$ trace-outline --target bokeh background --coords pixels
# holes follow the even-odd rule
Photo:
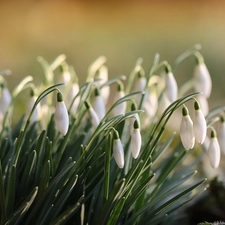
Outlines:
[[[203,47],[201,51],[213,79],[213,92],[210,100],[210,107],[225,104],[225,9],[225,1],[220,0],[171,0],[146,1],[142,0],[116,1],[97,1],[85,0],[81,1],[67,0],[24,0],[18,1],[0,0],[0,70],[11,69],[13,74],[7,78],[10,90],[26,75],[33,75],[37,84],[43,77],[43,73],[36,56],[43,56],[49,63],[60,54],[66,54],[68,64],[73,64],[82,84],[86,75],[89,64],[102,55],[107,57],[107,65],[109,69],[109,76],[111,77],[123,74],[129,75],[138,57],[144,57],[143,67],[148,72],[155,53],[160,53],[161,59],[167,59],[171,64],[178,55],[196,43],[200,43]],[[194,58],[190,58],[180,66],[175,75],[179,85],[192,76]]]

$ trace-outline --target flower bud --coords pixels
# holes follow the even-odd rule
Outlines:
[[[210,143],[208,149],[208,153],[207,151],[209,159],[209,160],[212,167],[212,168],[216,169],[219,165],[220,161],[220,148],[217,137],[216,138],[216,134],[215,130],[212,130],[211,132],[211,136]]]
[[[113,148],[113,155],[116,162],[119,168],[123,168],[124,166],[124,152],[122,144],[117,131],[114,132]]]
[[[225,120],[224,116],[221,116],[220,122],[219,122],[217,130],[217,136],[221,151],[222,151],[224,155],[225,153]]]
[[[188,109],[187,109],[185,105],[182,110],[182,118],[180,126],[180,135],[181,141],[185,149],[192,149],[194,146],[195,140],[193,128],[193,123],[189,115]]]
[[[92,125],[96,128],[99,124],[100,122],[98,117],[95,111],[91,106],[89,102],[85,101],[85,105],[88,111],[89,115]]]
[[[92,104],[92,106],[97,115],[99,119],[100,122],[105,115],[106,113],[105,105],[101,95],[100,96],[100,91],[97,87],[95,90],[95,94]]]
[[[118,116],[116,115],[124,114],[126,110],[126,102],[122,102],[122,103],[116,105],[112,110],[113,117],[114,116]],[[122,84],[120,84],[119,83],[118,88],[114,96],[114,101],[113,99],[114,104],[116,102],[125,96],[125,95]]]
[[[198,143],[203,144],[203,141],[204,143],[206,137],[207,127],[206,121],[199,104],[196,100],[194,103],[194,109],[193,124],[195,138]]]
[[[65,136],[68,130],[69,124],[69,118],[68,114],[67,109],[63,100],[63,97],[61,92],[58,92],[57,95],[57,101],[55,111],[54,118],[56,127],[63,136]]]
[[[176,81],[172,72],[171,73],[171,69],[168,65],[166,68],[165,85],[165,90],[164,92],[166,96],[169,100],[171,103],[175,101],[176,99],[177,101],[178,89],[177,83]]]
[[[134,159],[136,159],[138,156],[140,152],[141,146],[141,141],[142,143],[141,137],[138,121],[136,120],[135,119],[134,126],[131,136],[130,149],[130,150]]]
[[[201,92],[208,98],[210,97],[212,87],[212,83],[210,75],[208,70],[204,62],[204,60],[200,53],[197,56],[198,63],[197,64],[195,67],[194,72],[194,87],[196,91]]]

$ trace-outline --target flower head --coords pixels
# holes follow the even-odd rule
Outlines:
[[[220,160],[220,148],[216,134],[215,130],[213,129],[211,132],[211,137],[208,149],[208,155],[211,166],[215,169],[219,166]]]
[[[207,97],[205,98],[209,98],[210,94],[211,94],[212,84],[211,78],[208,70],[204,62],[204,60],[200,53],[198,53],[197,55],[196,53],[197,60],[197,64],[194,70],[194,87],[196,91],[201,92]]]
[[[217,136],[221,151],[222,151],[224,155],[225,153],[225,120],[224,116],[221,116],[220,121],[218,125],[217,132]]]
[[[123,168],[124,166],[124,152],[122,144],[117,131],[114,132],[113,148],[113,155],[116,162],[119,168]]]
[[[69,124],[69,118],[66,106],[63,100],[63,97],[61,92],[59,91],[57,94],[57,101],[55,111],[54,118],[56,126],[56,127],[63,136],[65,136],[68,130]]]
[[[96,128],[99,124],[100,122],[98,117],[95,111],[92,106],[91,106],[89,102],[85,101],[85,105],[88,111],[89,115],[92,125]]]
[[[195,138],[198,143],[203,144],[203,141],[204,143],[206,137],[207,127],[206,121],[199,104],[196,100],[194,103],[194,109],[193,124]]]
[[[170,102],[174,102],[177,98],[178,92],[178,88],[177,83],[172,72],[171,73],[171,69],[170,66],[166,66],[166,70],[165,85],[165,90],[164,92],[166,96],[169,100]]]
[[[99,119],[100,122],[105,115],[106,113],[105,105],[101,95],[100,96],[100,92],[99,88],[96,87],[95,91],[95,95],[92,103],[92,106],[97,115]]]
[[[124,102],[117,104],[112,110],[113,117],[114,116],[118,116],[116,115],[124,114],[126,110],[126,102]],[[119,83],[118,86],[118,88],[115,94],[114,93],[114,98],[113,102],[115,103],[116,102],[125,96],[125,95],[122,83]]]
[[[195,139],[193,127],[193,123],[189,115],[188,109],[185,105],[182,110],[182,118],[180,126],[180,135],[181,141],[185,149],[192,149],[194,147]]]
[[[141,146],[141,136],[140,131],[139,124],[137,120],[135,120],[134,125],[134,127],[131,135],[130,150],[134,159],[136,159],[138,156],[140,152]]]

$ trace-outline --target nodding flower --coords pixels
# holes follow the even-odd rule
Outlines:
[[[106,113],[106,110],[104,102],[101,95],[100,96],[100,92],[99,88],[96,87],[94,93],[95,96],[94,97],[92,104],[92,106],[97,115],[99,119],[100,122],[105,115]]]
[[[101,92],[100,93],[105,104],[107,104],[110,93],[110,87],[108,86],[101,86],[108,81],[108,68],[104,65],[103,65],[99,68],[97,76],[96,77],[100,79],[100,80],[95,83],[99,89],[100,88],[101,88]]]
[[[200,104],[203,115],[206,116],[208,114],[209,110],[208,100],[207,99],[205,95],[201,94],[199,95],[198,95],[195,97],[199,103]]]
[[[166,72],[165,81],[165,88],[164,92],[166,96],[169,100],[171,103],[175,101],[176,99],[177,101],[178,89],[177,83],[176,81],[169,65],[168,64],[165,68]]]
[[[64,136],[65,136],[68,130],[69,124],[69,118],[67,109],[65,103],[64,104],[62,93],[59,91],[58,90],[57,96],[57,100],[55,110],[54,118],[56,127],[60,133]]]
[[[141,136],[140,131],[139,124],[137,120],[136,119],[133,126],[133,130],[131,135],[130,150],[134,159],[136,159],[138,156],[140,152],[142,139]]]
[[[118,166],[118,167],[122,169],[124,166],[124,151],[121,141],[119,137],[119,135],[117,131],[114,131],[113,146],[113,155],[116,162]]]
[[[219,124],[218,125],[217,132],[217,136],[220,147],[221,150],[224,155],[225,153],[225,119],[223,115],[221,115]]]
[[[216,134],[216,131],[213,129],[212,128],[210,141],[209,145],[208,150],[207,154],[208,153],[209,160],[212,167],[212,168],[216,169],[219,165],[220,161],[220,148]]]
[[[201,144],[205,141],[207,129],[207,124],[205,118],[198,102],[199,101],[195,101],[194,104],[194,108],[193,123],[194,133],[196,141]]]
[[[182,118],[180,126],[180,135],[181,141],[184,147],[184,148],[188,150],[193,148],[194,147],[195,139],[193,127],[193,123],[189,115],[188,109],[185,105],[182,110]]]
[[[140,129],[140,118],[138,114],[139,113],[136,113],[133,115],[134,116],[129,118],[130,126],[130,133],[132,134],[134,128],[134,124],[137,119],[137,121]],[[138,109],[136,103],[134,102],[132,102],[131,107],[131,111],[134,111]]]
[[[11,95],[8,89],[5,85],[6,84],[1,84],[0,102],[0,111],[4,117],[4,115],[5,115],[10,104],[12,99]]]
[[[92,107],[88,101],[85,101],[85,105],[88,111],[89,116],[92,124],[95,128],[99,125],[100,122],[98,117],[95,111]]]
[[[37,95],[36,97],[35,92],[33,88],[32,88],[30,93],[30,97],[27,105],[26,113],[27,117],[28,117],[34,105],[37,98]],[[40,104],[37,104],[31,116],[30,120],[30,124],[32,124],[38,120],[39,118],[40,108]]]
[[[124,114],[126,110],[126,102],[124,102],[126,101],[122,102],[116,105],[112,110],[112,112],[113,116],[118,116],[116,115]],[[125,96],[123,85],[122,83],[118,83],[118,87],[116,93],[114,94],[114,98],[113,102],[115,103],[116,102]]]
[[[211,77],[207,68],[204,62],[203,56],[198,52],[195,55],[197,59],[197,65],[195,66],[194,73],[194,87],[196,91],[201,92],[207,97],[205,98],[209,98],[211,94],[212,84]]]

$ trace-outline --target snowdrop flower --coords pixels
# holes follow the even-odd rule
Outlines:
[[[37,95],[36,97],[33,89],[31,89],[30,97],[27,105],[26,113],[27,117],[28,117],[34,105],[37,98]],[[38,120],[39,118],[40,109],[40,105],[38,103],[35,108],[30,119],[30,124],[32,124]]]
[[[188,150],[193,148],[194,146],[195,140],[193,127],[193,123],[189,115],[188,109],[185,105],[182,110],[182,118],[180,126],[180,135],[181,141],[184,147],[184,148]]]
[[[125,101],[121,103],[116,105],[112,110],[113,117],[114,116],[118,116],[116,115],[124,114],[126,110],[126,103]],[[124,84],[120,83],[118,84],[118,88],[114,96],[114,101],[113,99],[114,104],[116,102],[125,96],[125,94],[123,89],[123,85]]]
[[[205,95],[201,94],[202,95],[197,95],[196,98],[199,103],[200,104],[203,115],[206,116],[208,114],[209,110],[208,100],[207,99]]]
[[[176,99],[177,101],[178,89],[177,83],[176,81],[169,65],[167,66],[166,67],[165,85],[165,89],[164,92],[166,96],[169,100],[171,103],[175,101]]]
[[[123,168],[124,166],[124,152],[122,144],[117,131],[114,131],[113,149],[113,155],[116,162],[119,168]]]
[[[96,82],[97,87],[101,88],[101,92],[100,93],[105,104],[107,103],[110,93],[110,87],[108,86],[101,86],[108,81],[108,68],[104,65],[103,65],[99,68],[97,76],[96,77],[100,79],[100,80]]]
[[[157,115],[161,116],[165,110],[171,103],[170,101],[165,94],[164,92],[161,97],[159,106],[158,110]]]
[[[215,169],[219,166],[220,160],[220,148],[216,134],[215,130],[213,129],[211,132],[211,136],[210,143],[208,149],[208,155],[211,166]]]
[[[68,92],[67,95],[65,103],[68,109],[69,109],[70,106],[75,96],[78,94],[79,90],[79,85],[77,83],[73,83]],[[77,96],[73,103],[72,108],[71,106],[71,111],[74,116],[75,116],[80,100],[80,96]]]
[[[69,118],[66,106],[63,100],[63,97],[61,92],[59,91],[57,94],[57,101],[55,111],[54,118],[56,127],[63,136],[65,136],[68,130],[69,124]]]
[[[89,102],[85,101],[85,105],[88,111],[89,115],[92,125],[96,128],[99,124],[100,122],[98,117],[95,111],[91,106]]]
[[[221,151],[225,154],[225,120],[224,116],[221,116],[220,121],[218,125],[217,132],[217,136]]]
[[[195,101],[194,104],[194,108],[193,123],[194,132],[195,138],[198,143],[203,144],[203,141],[204,143],[206,137],[207,127],[206,121],[199,104],[198,101]]]
[[[64,63],[62,67],[61,65],[61,72],[57,80],[57,83],[65,83],[66,85],[63,85],[59,87],[60,90],[65,96],[66,92],[67,83],[68,84],[69,84],[71,80],[71,74],[70,74],[68,66],[65,64],[64,66]]]
[[[12,98],[10,93],[7,87],[6,87],[3,83],[1,87],[0,100],[0,112],[2,113],[3,117],[4,117],[11,102],[11,100]]]
[[[100,122],[105,115],[106,113],[105,105],[101,95],[100,96],[100,92],[99,88],[96,88],[95,90],[95,94],[92,104],[92,106],[97,115],[99,119]]]
[[[135,113],[132,117],[129,118],[130,124],[130,133],[132,134],[134,128],[134,124],[137,119],[137,121],[140,129],[140,118],[138,114],[139,113]],[[132,102],[131,107],[131,111],[134,111],[138,109],[136,103],[134,102]]]
[[[212,83],[210,75],[208,70],[204,62],[204,60],[201,54],[200,53],[196,53],[197,61],[198,61],[196,66],[194,70],[194,87],[196,91],[201,92],[208,98],[210,97],[212,87]]]
[[[131,135],[130,150],[134,159],[136,159],[138,156],[140,152],[141,146],[141,136],[140,131],[139,124],[137,120],[135,120],[134,124],[133,128],[134,127]]]

